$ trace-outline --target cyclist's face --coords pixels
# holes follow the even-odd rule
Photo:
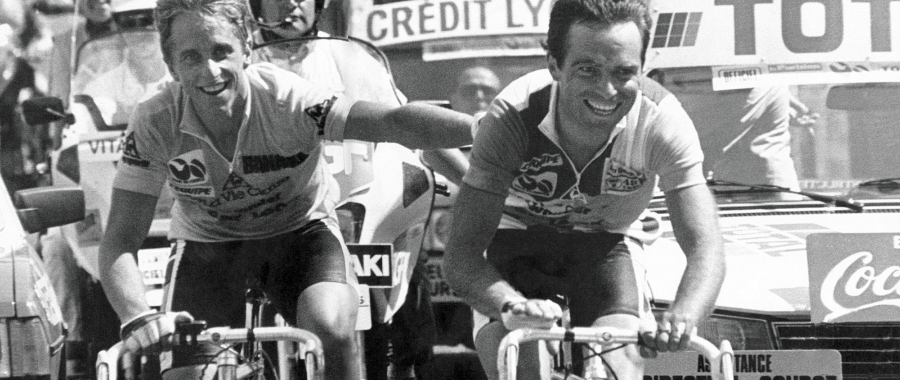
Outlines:
[[[595,24],[580,23],[570,26],[564,62],[558,62],[551,57],[549,63],[551,74],[559,83],[558,105],[560,121],[565,124],[574,123],[584,127],[612,127],[625,116],[635,101],[638,89],[637,78],[641,69],[641,59],[642,41],[639,29],[632,21],[602,28]]]
[[[315,0],[263,0],[261,6],[261,11],[264,22],[269,23],[284,21],[288,21],[293,25],[294,29],[288,29],[278,30],[278,33],[284,38],[289,38],[298,37],[309,31],[315,21]]]
[[[244,69],[249,57],[247,41],[240,41],[234,31],[235,26],[221,16],[202,15],[195,13],[185,13],[175,17],[171,25],[171,35],[169,43],[171,47],[171,61],[168,65],[176,80],[180,81],[187,95],[195,107],[228,109],[238,97],[247,97],[247,91],[245,87]]]

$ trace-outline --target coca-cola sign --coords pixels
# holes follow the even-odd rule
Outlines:
[[[807,249],[810,286],[811,318],[813,323],[844,322],[880,322],[900,320],[900,233],[821,233],[808,235]]]

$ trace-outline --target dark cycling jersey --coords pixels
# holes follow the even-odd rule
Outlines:
[[[677,100],[651,79],[639,78],[640,91],[631,110],[616,126],[608,142],[582,170],[578,171],[560,147],[556,131],[556,85],[547,69],[524,75],[504,89],[493,102],[490,110],[479,121],[471,157],[471,166],[463,180],[470,186],[493,193],[507,196],[502,228],[523,228],[536,225],[550,226],[563,231],[605,231],[624,234],[647,206],[657,184],[664,191],[705,183],[701,167],[703,156],[693,124]]]

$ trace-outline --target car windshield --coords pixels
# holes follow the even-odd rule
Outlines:
[[[802,191],[859,199],[896,198],[900,192],[900,181],[883,181],[880,186],[859,184],[871,180],[900,177],[900,130],[893,121],[900,119],[900,101],[889,101],[884,98],[900,99],[900,86],[880,83],[789,85],[718,91],[713,91],[711,67],[652,70],[648,74],[676,96],[695,124],[705,156],[704,173],[711,179],[738,183],[775,185]],[[412,100],[443,100],[452,98],[460,73],[468,68],[478,66],[490,69],[499,77],[502,87],[526,72],[547,67],[544,56],[457,59],[423,62],[420,49],[386,49],[397,86]],[[730,186],[718,186],[720,203],[810,200],[799,195]]]
[[[900,177],[900,156],[895,153],[900,145],[900,130],[894,125],[900,113],[896,99],[900,93],[898,85],[879,83],[844,84],[776,85],[713,92],[710,67],[667,70],[650,73],[679,99],[696,126],[705,156],[704,171],[710,179],[737,183],[775,185],[814,193],[853,197],[858,199],[897,197],[897,182],[857,189],[857,185],[866,181]],[[734,201],[772,200],[773,193],[757,192],[753,195],[730,193]],[[793,194],[775,194],[776,199],[789,200],[804,199]]]
[[[100,116],[106,125],[112,129],[124,129],[131,112],[139,101],[160,89],[162,84],[171,79],[161,54],[158,34],[154,29],[142,28],[109,34],[86,42],[78,50],[75,69],[71,85],[73,99],[85,103],[91,112]]]

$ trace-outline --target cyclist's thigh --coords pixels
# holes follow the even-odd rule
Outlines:
[[[348,285],[344,287],[336,287],[342,290],[335,292],[335,297],[351,297],[354,307],[358,301],[351,286],[356,284],[355,274],[350,266],[349,252],[341,239],[339,229],[326,221],[314,221],[295,231],[260,241],[254,250],[267,253],[268,273],[264,282],[267,293],[277,309],[287,321],[297,321],[297,303],[301,293],[312,285],[320,283],[334,283]],[[334,300],[326,300],[320,300],[326,303]]]
[[[622,235],[616,234],[584,234],[584,236],[569,242],[567,249],[572,264],[566,277],[572,288],[576,290],[568,294],[573,326],[591,326],[597,318],[609,315],[621,314],[638,317],[642,302],[633,266],[631,255]]]
[[[244,285],[243,269],[245,265],[239,262],[241,242],[217,243],[204,243],[180,240],[175,243],[168,265],[162,311],[187,311],[197,320],[206,321],[209,327],[222,326],[243,327],[244,319]],[[175,348],[170,355],[163,355],[163,368],[184,366],[209,363],[220,349],[218,346],[204,345],[199,349]]]

